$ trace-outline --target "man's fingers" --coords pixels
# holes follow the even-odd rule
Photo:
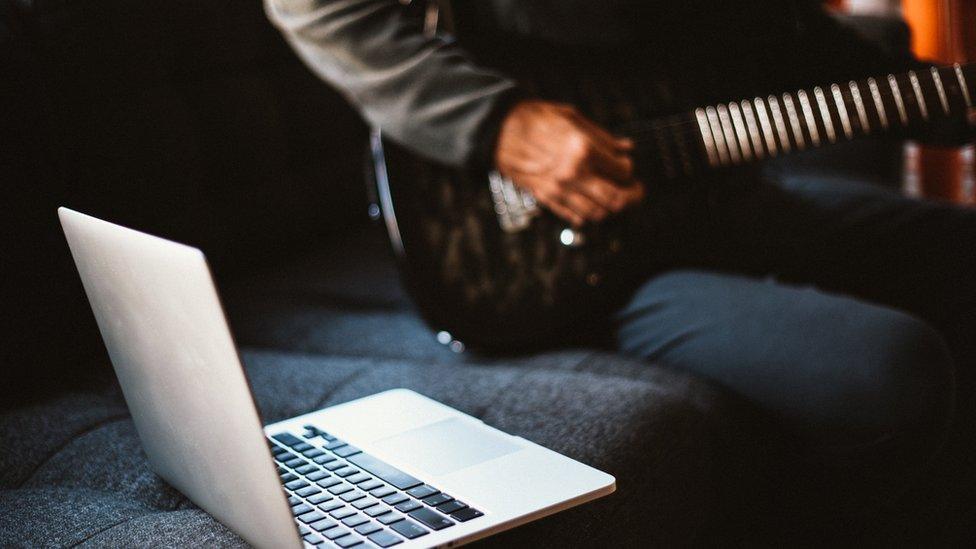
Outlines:
[[[614,136],[607,130],[580,113],[573,111],[573,119],[599,143],[611,149],[616,149],[629,150],[633,145],[631,140]]]
[[[617,213],[638,202],[643,199],[643,185],[635,182],[625,186],[619,185],[598,176],[589,176],[576,183],[577,190],[610,212]]]
[[[606,176],[618,184],[622,185],[630,182],[633,176],[633,162],[627,154],[615,153],[608,151],[604,148],[593,148],[588,159],[589,163],[588,168],[593,172]]]
[[[600,221],[606,218],[610,212],[593,200],[581,193],[571,191],[561,196],[561,205],[568,207],[585,220],[588,221]]]

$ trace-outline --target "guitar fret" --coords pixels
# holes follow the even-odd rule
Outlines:
[[[833,83],[831,90],[835,103],[844,133],[848,140],[853,139],[853,130],[848,111],[839,85]]]
[[[812,143],[814,147],[819,147],[821,143],[819,132],[809,99],[805,90],[799,90],[797,94]]]
[[[889,123],[887,115],[880,91],[876,81],[874,78],[869,78],[868,81],[870,91],[882,126],[885,130],[889,128]]]
[[[908,121],[907,112],[896,77],[892,75],[888,75],[888,81],[895,101],[899,116],[903,126],[908,126]]]
[[[734,130],[738,139],[738,145],[742,154],[743,160],[747,162],[752,160],[752,153],[744,122],[742,118],[738,103],[732,102],[728,106],[733,123]]]
[[[719,163],[719,161],[714,142],[711,128],[704,110],[700,108],[695,110],[695,115],[697,119],[703,143],[705,147],[709,165],[715,168]]]
[[[909,71],[909,77],[911,85],[915,94],[921,115],[925,121],[929,121],[929,116],[927,107],[923,93],[921,89],[920,83],[916,74],[914,71]]]
[[[783,95],[783,102],[787,112],[789,121],[795,138],[798,149],[802,150],[806,149],[806,145],[798,117],[792,97],[788,92]]]
[[[763,148],[763,144],[755,114],[751,104],[748,100],[741,101],[741,108],[749,134],[752,140],[752,146],[755,156],[760,160],[764,158],[765,152]]]
[[[730,157],[715,107],[707,107],[706,113],[716,146],[720,160],[721,165],[727,165],[730,161]]]
[[[830,143],[835,143],[837,137],[823,91],[820,87],[813,88],[818,107],[821,113],[826,133]]]
[[[770,122],[769,116],[767,112],[765,104],[761,98],[757,97],[753,101],[759,120],[768,153],[772,156],[776,156],[778,152],[776,141]]]
[[[850,81],[849,86],[856,108],[862,132],[867,135],[871,134],[871,129],[865,107],[862,100],[859,87],[857,81]]]
[[[741,163],[742,158],[737,145],[734,131],[727,106],[724,104],[718,104],[717,110],[726,145],[728,148],[732,164],[737,164]]]
[[[932,78],[937,90],[939,99],[945,115],[950,115],[950,108],[946,92],[939,71],[936,67],[932,67],[931,72]]]
[[[792,149],[787,128],[780,109],[778,98],[772,95],[768,97],[769,106],[780,141],[780,145],[785,153],[789,153]]]
[[[966,81],[960,64],[954,64],[954,69],[962,91],[963,97],[966,103],[968,109],[972,109],[973,105]]]

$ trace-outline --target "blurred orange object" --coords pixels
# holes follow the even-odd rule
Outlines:
[[[976,0],[902,0],[904,17],[912,30],[912,45],[914,53],[920,58],[944,64],[976,60]],[[947,199],[963,203],[976,204],[976,192],[974,188],[974,148],[970,146],[960,150],[921,146],[909,148],[906,164],[906,181],[910,189],[924,196]]]

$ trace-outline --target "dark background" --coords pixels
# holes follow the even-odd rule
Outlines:
[[[62,205],[204,248],[220,279],[226,279],[306,249],[367,222],[361,165],[367,130],[346,102],[305,68],[267,20],[259,0],[154,0],[134,2],[119,0],[0,0],[0,188],[3,192],[0,239],[0,357],[3,407],[85,381],[93,368],[105,368],[104,351],[57,219],[56,208]]]

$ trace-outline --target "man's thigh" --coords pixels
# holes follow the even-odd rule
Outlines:
[[[820,289],[845,294],[906,310],[942,327],[954,320],[960,309],[976,307],[976,211],[943,203],[913,199],[873,186],[841,180],[806,178],[780,185],[758,180],[740,183],[720,179],[704,186],[694,196],[678,194],[650,206],[650,253],[658,267],[718,270],[757,276],[773,276],[786,282],[814,285]]]
[[[926,323],[898,310],[807,287],[786,285],[768,278],[762,279],[700,271],[669,271],[650,278],[616,316],[616,333],[621,351],[698,374],[738,393],[777,418],[812,445],[829,453],[884,441],[915,438],[919,432],[943,430],[952,408],[953,365],[941,336]]]

